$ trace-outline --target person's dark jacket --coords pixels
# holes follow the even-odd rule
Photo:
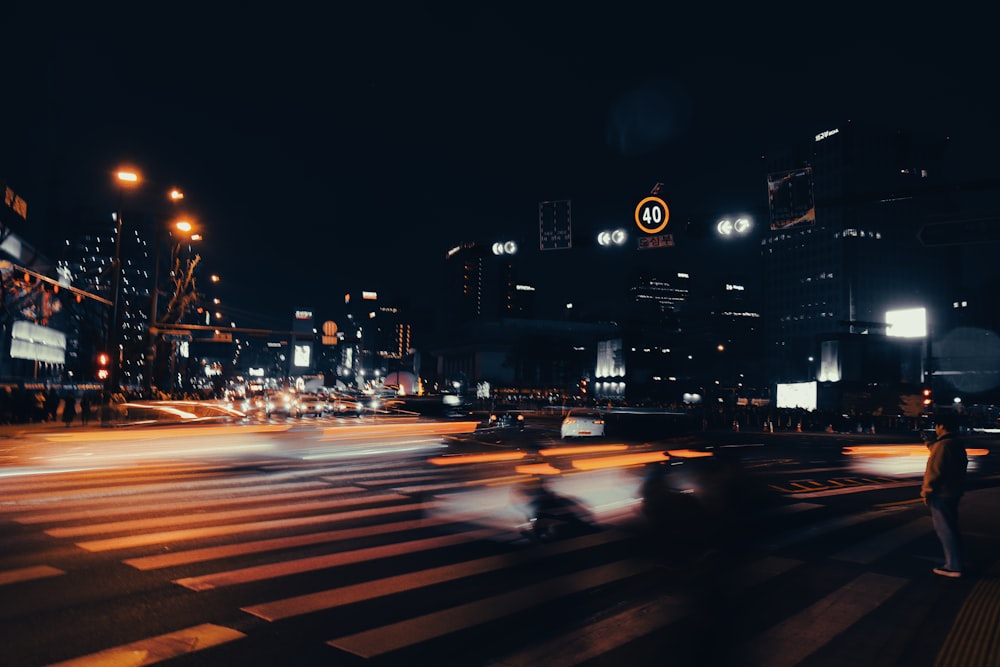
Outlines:
[[[930,451],[922,484],[921,495],[925,500],[934,497],[960,498],[964,492],[968,459],[965,448],[958,438],[951,433],[946,433],[941,437],[929,444]]]

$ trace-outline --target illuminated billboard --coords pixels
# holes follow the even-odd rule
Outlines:
[[[886,328],[886,335],[890,337],[923,338],[927,337],[927,315],[925,307],[887,311],[885,316]]]
[[[625,360],[623,347],[623,343],[621,339],[611,339],[613,340],[598,341],[597,348],[597,359],[595,375],[598,378],[625,377]]]
[[[67,339],[65,334],[56,330],[26,321],[18,320],[13,323],[11,337],[10,358],[39,361],[56,364],[64,364],[66,360]]]
[[[792,383],[778,384],[776,394],[776,408],[813,410],[817,409],[817,382]]]
[[[312,347],[311,343],[296,342],[293,347],[292,366],[296,369],[310,368],[311,363],[312,351]]]
[[[799,169],[768,174],[767,181],[771,223],[770,228],[776,230],[797,226],[814,224],[816,220],[812,172],[811,166]]]

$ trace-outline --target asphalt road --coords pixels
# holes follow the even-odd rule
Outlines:
[[[459,439],[404,433],[344,436],[315,424],[261,431],[234,425],[203,436],[147,438],[149,431],[109,430],[122,436],[113,450],[134,452],[101,461],[103,429],[76,441],[53,429],[7,434],[0,451],[61,453],[61,465],[6,465],[0,513],[0,629],[5,664],[146,664],[169,659],[171,665],[606,665],[990,665],[1000,653],[1000,617],[994,603],[1000,580],[1000,490],[992,441],[975,439],[989,454],[978,459],[961,512],[969,571],[961,580],[945,580],[929,572],[941,554],[924,507],[915,501],[920,465],[907,450],[885,455],[913,438],[865,435],[721,432],[629,443],[625,450],[577,447],[622,444],[613,439],[561,443],[547,424],[532,424],[523,434],[482,430]],[[660,455],[659,463],[606,467],[609,458]],[[877,446],[848,455],[844,447]],[[550,495],[537,496],[539,478]]]

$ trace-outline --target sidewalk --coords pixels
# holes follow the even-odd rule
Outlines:
[[[961,599],[961,605],[953,619],[949,619],[950,627],[933,663],[934,667],[1000,666],[1000,558],[1000,512],[996,511],[1000,504],[1000,486],[970,490],[963,499],[961,506],[961,530],[965,548],[966,576],[958,580],[941,580],[941,587],[957,583],[954,590],[944,589]],[[914,645],[920,645],[920,637],[914,637]]]
[[[93,430],[107,427],[102,425],[99,419],[93,419],[85,426],[78,418],[68,427],[63,422],[59,421],[0,424],[0,439],[26,437],[34,433],[73,430]]]

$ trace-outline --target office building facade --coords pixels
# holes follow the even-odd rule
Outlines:
[[[818,380],[821,340],[846,335],[886,335],[886,312],[895,309],[928,308],[941,302],[943,264],[934,251],[920,243],[919,230],[930,218],[947,210],[944,138],[929,138],[878,128],[866,128],[850,123],[840,127],[827,129],[781,155],[768,160],[768,196],[770,207],[770,228],[762,240],[762,289],[766,309],[763,327],[767,376],[772,383]]]

